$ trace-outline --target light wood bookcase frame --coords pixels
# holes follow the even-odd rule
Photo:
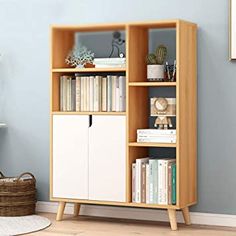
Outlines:
[[[91,204],[132,207],[167,209],[172,230],[177,230],[176,214],[176,210],[182,210],[184,218],[186,224],[190,224],[189,210],[189,206],[196,204],[197,200],[197,70],[197,25],[188,21],[178,20],[170,20],[150,22],[144,22],[117,24],[91,25],[77,26],[53,26],[51,30],[51,67],[50,71],[51,77],[50,81],[51,85],[50,128],[50,200],[59,202],[57,220],[61,220],[63,215],[64,209],[67,202],[75,203],[75,215],[79,215],[80,204]],[[126,168],[127,172],[126,187],[126,202],[113,202],[54,198],[52,192],[53,179],[52,126],[52,116],[61,114],[66,115],[82,114],[121,115],[126,116],[127,124],[127,164]],[[99,72],[125,72],[127,77],[126,112],[59,112],[59,75],[73,73],[77,72],[90,72],[94,73]],[[148,147],[176,148],[177,181],[177,201],[176,205],[164,205],[137,203],[131,202],[131,166],[136,158],[148,155]],[[83,69],[71,68],[66,65],[64,61],[67,54],[74,44],[74,34],[77,32],[116,31],[114,30],[123,30],[126,34],[126,53],[127,63],[126,68],[87,68]],[[176,99],[177,109],[176,120],[177,140],[176,144],[151,143],[136,143],[136,132],[137,128],[146,128],[148,124],[149,110],[148,87],[174,87],[176,88]],[[150,29],[165,29],[173,27],[176,31],[176,49],[177,71],[176,82],[147,82],[146,77],[146,64],[145,59],[148,52],[148,33]],[[138,107],[138,113],[143,115],[137,116],[136,110]]]

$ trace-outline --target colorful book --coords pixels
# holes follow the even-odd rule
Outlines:
[[[149,159],[149,172],[150,170],[149,179],[149,200],[150,204],[157,204],[158,192],[157,179],[157,175],[158,167],[157,169],[158,164],[158,160],[156,159]]]
[[[146,203],[146,164],[148,163],[142,163],[141,166],[141,203]]]
[[[172,204],[175,205],[176,203],[176,163],[173,163],[172,166]]]
[[[139,158],[141,159],[136,159],[136,171],[135,175],[136,177],[135,186],[136,194],[135,199],[137,203],[141,203],[141,169],[142,163],[146,163],[148,162],[148,158]]]

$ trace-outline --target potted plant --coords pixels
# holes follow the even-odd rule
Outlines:
[[[66,63],[72,66],[82,68],[91,67],[95,67],[93,64],[94,57],[94,53],[93,53],[84,46],[75,47],[77,46],[75,46],[69,53],[65,60]]]
[[[164,78],[164,73],[165,67],[164,62],[166,58],[167,52],[167,48],[163,45],[159,45],[156,49],[155,53],[148,54],[147,57],[147,79],[151,81],[155,80],[158,81],[162,81]]]

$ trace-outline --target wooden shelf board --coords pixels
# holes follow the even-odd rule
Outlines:
[[[150,143],[146,142],[148,143],[135,142],[131,142],[130,141],[129,146],[134,147],[176,147],[176,143]]]
[[[52,28],[53,30],[78,32],[88,32],[105,31],[112,31],[121,30],[125,30],[126,26],[126,24],[124,23],[115,23],[113,24],[94,24],[76,25],[53,25]]]
[[[117,206],[133,207],[146,208],[166,209],[179,209],[179,207],[175,205],[165,205],[151,204],[141,203],[125,202],[121,202],[103,201],[88,200],[78,199],[71,199],[57,198],[53,198],[53,197],[49,200],[54,201],[62,201],[75,203],[86,204],[104,205]]]
[[[129,82],[129,86],[145,86],[150,87],[148,86],[152,87],[150,86],[156,87],[154,86],[159,87],[165,87],[172,86],[176,86],[176,82]]]
[[[70,73],[88,73],[105,72],[125,72],[126,70],[126,68],[56,68],[51,70],[53,71],[51,72]]]
[[[54,112],[50,112],[54,115],[126,115],[126,112],[92,112],[88,111],[84,112],[81,112],[77,111],[79,112],[74,111],[70,112],[56,111],[52,111]]]

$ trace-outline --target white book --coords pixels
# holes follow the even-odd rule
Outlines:
[[[152,138],[143,137],[139,138],[138,136],[137,141],[138,142],[149,142],[153,143],[151,142],[160,143],[176,143],[176,138],[168,137],[150,137]]]
[[[66,101],[67,99],[66,109],[67,111],[71,111],[71,77],[70,77],[68,78],[67,79],[67,98]]]
[[[63,86],[62,91],[62,111],[67,111],[67,80],[68,76],[61,76],[63,77],[62,80],[62,88]]]
[[[107,78],[107,110],[108,112],[112,111],[112,76],[108,75]]]
[[[80,76],[76,76],[76,111],[80,111],[81,107],[81,80]]]
[[[163,199],[164,183],[164,165],[163,160],[159,159],[158,162],[158,178],[157,176],[158,184],[158,196],[157,203],[159,204],[163,204]]]
[[[124,76],[120,76],[119,79],[119,86],[120,90],[119,101],[119,111],[124,112],[126,109],[126,77]]]
[[[84,98],[85,84],[85,78],[83,77],[81,77],[81,109],[79,110],[84,111],[85,111],[84,105],[85,103]]]
[[[103,77],[102,80],[102,111],[107,111],[107,77]]]
[[[94,63],[105,63],[103,64],[108,63],[124,63],[126,62],[126,58],[125,57],[121,58],[119,57],[115,57],[117,58],[94,58],[93,64]]]
[[[86,111],[90,111],[90,78],[89,75],[86,79]]]
[[[136,190],[135,199],[136,203],[141,203],[141,167],[143,163],[147,163],[148,162],[148,158],[139,158],[141,159],[136,159],[136,169],[135,178],[136,176],[135,189]]]
[[[95,64],[95,68],[125,68],[126,66],[126,64]]]
[[[155,137],[153,138],[158,137],[156,138],[160,137],[163,137],[176,138],[176,135],[174,134],[150,134],[140,133],[139,132],[138,137]]]
[[[93,99],[94,93],[94,76],[90,76],[89,79],[89,84],[90,82],[89,89],[90,89],[89,94],[89,111],[93,111],[94,107],[94,97]]]
[[[115,111],[118,112],[120,111],[120,89],[119,84],[120,86],[119,81],[119,77],[116,77],[115,82],[116,87],[115,90]]]
[[[146,203],[149,204],[150,202],[150,166],[148,162],[146,165]]]
[[[100,76],[95,76],[94,83],[94,111],[99,111],[100,109],[100,90],[99,92],[100,88]]]
[[[116,111],[116,80],[117,76],[112,76],[112,111]]]
[[[102,111],[102,76],[99,76],[99,111]]]
[[[63,111],[63,76],[60,76],[60,111]]]
[[[137,134],[145,134],[160,135],[168,135],[173,134],[171,135],[176,135],[176,129],[165,129],[167,130],[163,129],[162,130],[160,129],[137,129]]]

